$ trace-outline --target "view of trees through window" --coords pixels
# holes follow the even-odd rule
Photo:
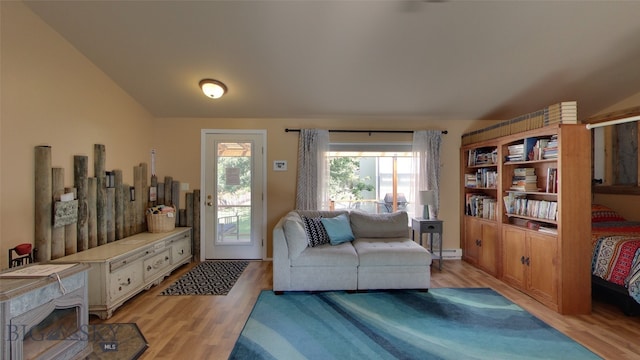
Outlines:
[[[358,209],[373,213],[386,213],[398,210],[408,210],[407,205],[413,201],[409,198],[410,192],[412,156],[410,152],[358,152],[334,151],[330,154],[330,171],[329,196],[334,209]],[[393,201],[395,196],[396,202],[395,207]]]

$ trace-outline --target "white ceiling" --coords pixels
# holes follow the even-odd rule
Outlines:
[[[559,101],[578,100],[580,120],[640,91],[640,1],[469,1],[451,0],[443,2],[398,0],[378,1],[57,1],[25,1],[28,6],[156,117],[274,117],[297,118],[320,117],[416,117],[428,119],[509,119]],[[196,85],[202,78],[213,78],[225,82],[229,89],[228,95],[218,100],[207,99]]]

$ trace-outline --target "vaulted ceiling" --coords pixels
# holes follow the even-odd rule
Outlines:
[[[156,117],[257,117],[261,118],[358,117],[416,117],[428,119],[508,119],[560,101],[578,100],[580,120],[640,91],[640,1],[427,1],[394,0],[380,1],[272,1],[24,1],[31,9]],[[219,100],[208,99],[199,91],[198,82],[204,78],[218,79],[228,85],[229,93]]]

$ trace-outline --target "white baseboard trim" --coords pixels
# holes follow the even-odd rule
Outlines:
[[[462,249],[458,248],[454,249],[443,249],[442,252],[442,256],[443,260],[461,260],[462,256]]]

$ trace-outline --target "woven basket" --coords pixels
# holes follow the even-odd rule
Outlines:
[[[175,228],[175,213],[166,213],[164,214],[146,214],[147,223],[148,231],[151,233],[159,233],[171,231]]]

